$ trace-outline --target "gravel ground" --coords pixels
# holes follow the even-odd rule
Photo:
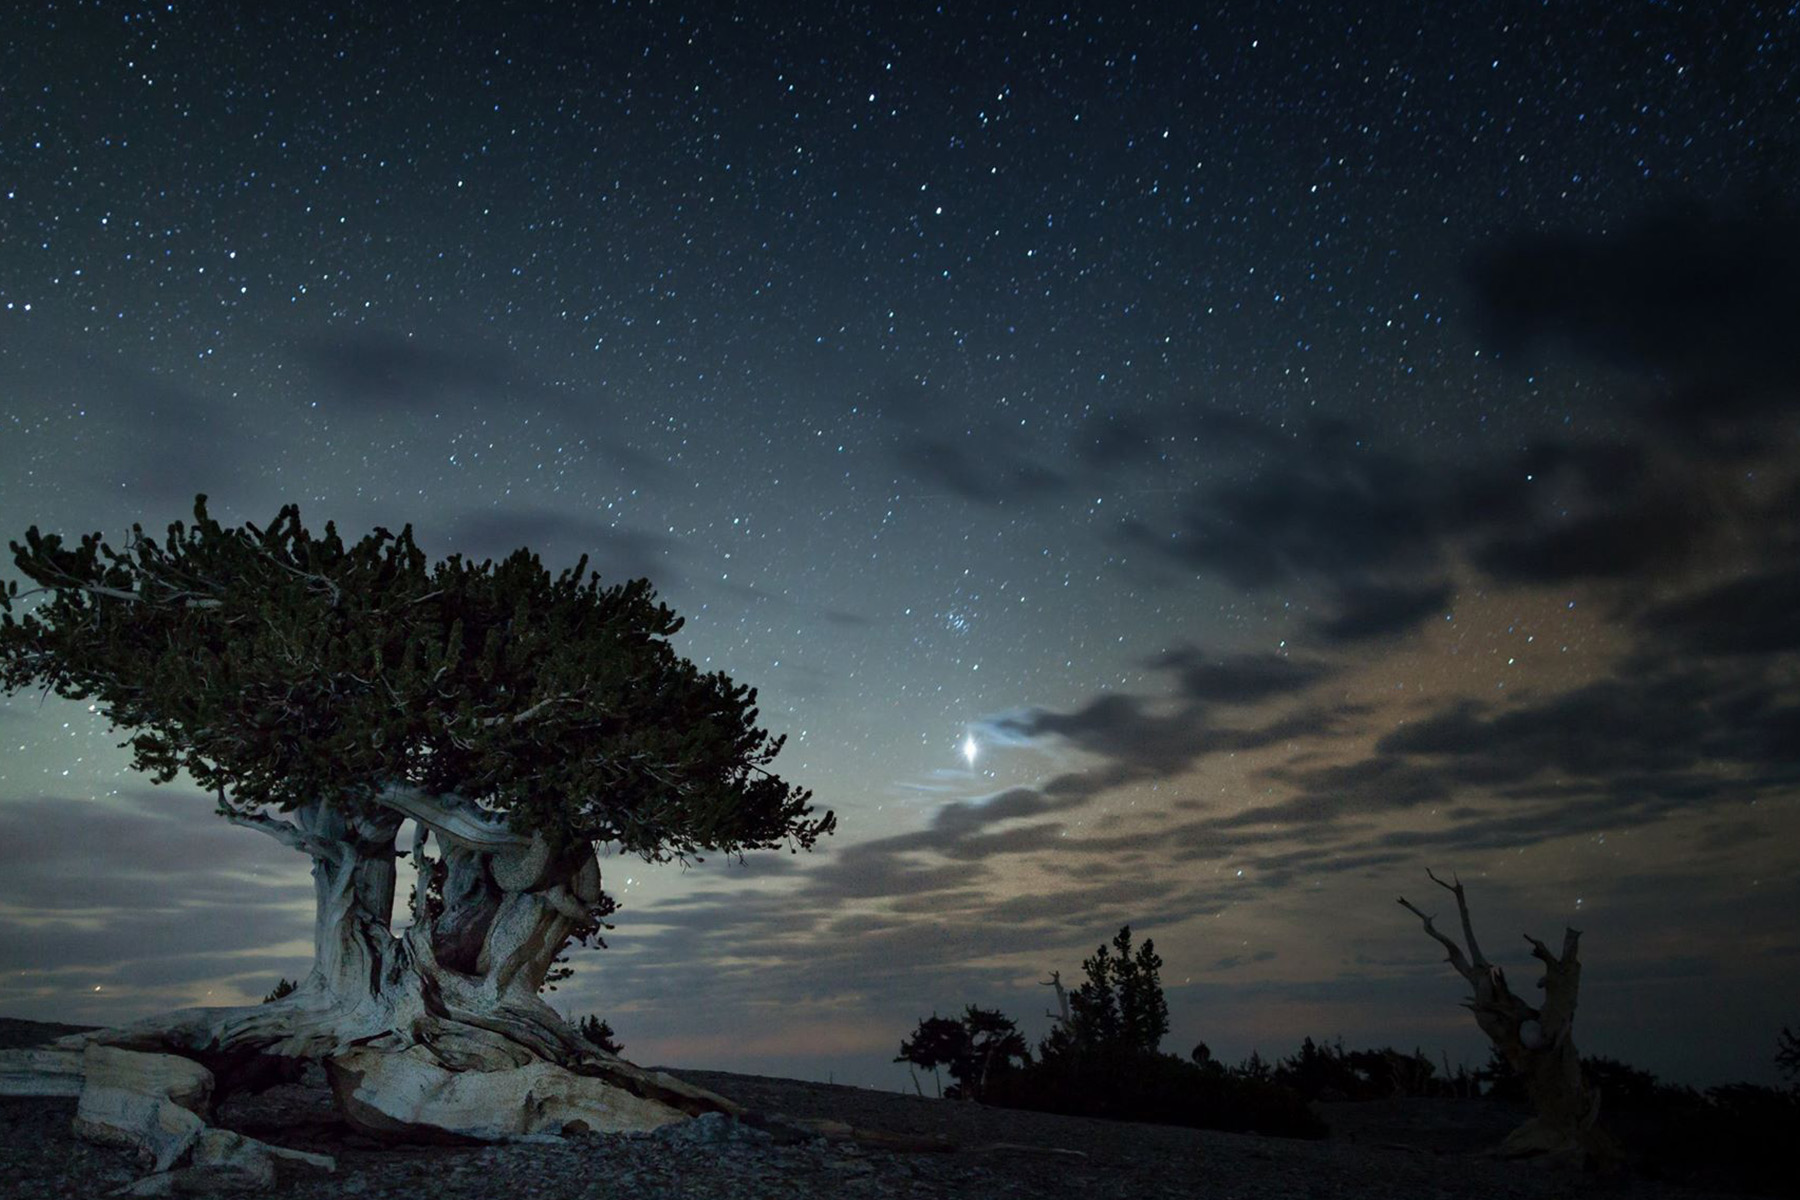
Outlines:
[[[277,1194],[299,1200],[344,1196],[440,1200],[741,1198],[745,1200],[945,1197],[1091,1200],[1169,1197],[1245,1200],[1567,1200],[1588,1196],[1643,1200],[1702,1200],[1706,1193],[1629,1179],[1556,1175],[1538,1169],[1485,1162],[1465,1153],[1502,1135],[1512,1118],[1483,1103],[1405,1102],[1325,1106],[1335,1137],[1311,1142],[1010,1111],[842,1086],[712,1072],[672,1072],[764,1113],[842,1121],[866,1129],[944,1144],[945,1150],[893,1151],[822,1138],[781,1146],[760,1131],[711,1117],[654,1135],[584,1135],[550,1143],[457,1147],[384,1147],[352,1133],[337,1120],[324,1087],[300,1083],[233,1100],[218,1113],[218,1124],[277,1144],[336,1156],[335,1176],[284,1179]],[[0,1197],[99,1197],[139,1177],[129,1153],[79,1142],[68,1131],[75,1100],[0,1097]],[[9,1032],[0,1021],[0,1045],[21,1043]]]

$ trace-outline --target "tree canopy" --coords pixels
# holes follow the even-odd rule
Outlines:
[[[11,548],[17,568],[37,588],[22,592],[15,581],[0,592],[0,683],[8,692],[35,685],[71,699],[92,701],[114,726],[129,731],[135,766],[164,783],[183,771],[217,797],[221,812],[238,818],[325,802],[365,810],[408,792],[458,804],[558,843],[607,842],[653,859],[778,846],[808,848],[835,825],[832,813],[814,816],[809,794],[766,769],[785,742],[757,726],[756,692],[720,672],[703,673],[668,643],[683,623],[643,579],[606,585],[581,562],[554,576],[528,548],[478,564],[455,555],[431,564],[407,527],[397,534],[381,528],[348,544],[331,523],[316,537],[302,525],[297,505],[284,507],[267,526],[226,527],[210,517],[200,495],[191,525],[176,521],[159,542],[134,525],[120,550],[93,533],[73,545],[33,527]]]

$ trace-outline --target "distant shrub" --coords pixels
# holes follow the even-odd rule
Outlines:
[[[1341,1040],[1320,1045],[1308,1036],[1296,1053],[1268,1071],[1256,1054],[1236,1071],[1249,1077],[1265,1076],[1300,1093],[1306,1099],[1364,1100],[1403,1097],[1435,1097],[1472,1096],[1477,1093],[1476,1075],[1462,1068],[1448,1077],[1438,1075],[1436,1066],[1419,1048],[1408,1054],[1391,1047],[1347,1052]]]
[[[1153,1052],[1112,1053],[1076,1051],[1034,1062],[1004,1078],[988,1095],[989,1102],[1029,1110],[1301,1138],[1324,1138],[1328,1129],[1297,1092],[1270,1080],[1241,1077],[1172,1055]]]
[[[267,1004],[287,996],[297,990],[297,983],[283,977],[278,979],[278,983],[273,990],[264,997],[262,1003]]]
[[[1033,1059],[1012,1021],[998,1012],[969,1006],[963,1019],[928,1017],[902,1045],[898,1060],[931,1069],[947,1067],[957,1084],[948,1092],[1002,1107],[1291,1137],[1323,1138],[1329,1131],[1296,1090],[1274,1081],[1265,1064],[1255,1078],[1223,1068],[1203,1043],[1194,1049],[1192,1062],[1158,1050],[1170,1022],[1159,979],[1162,962],[1149,938],[1134,949],[1129,925],[1082,963],[1087,979],[1071,994],[1052,973],[1062,1014]]]
[[[1741,1083],[1709,1088],[1703,1095],[1690,1088],[1661,1085],[1638,1107],[1622,1106],[1609,1112],[1609,1101],[1603,1091],[1600,1122],[1621,1141],[1637,1171],[1652,1178],[1694,1186],[1768,1195],[1792,1195],[1794,1183],[1793,1147],[1800,1138],[1800,1097],[1790,1091]]]
[[[1030,1061],[1029,1047],[1013,1021],[997,1010],[968,1005],[963,1018],[923,1018],[910,1039],[903,1039],[895,1062],[904,1062],[935,1072],[940,1068],[947,1069],[955,1083],[943,1094],[950,1099],[986,1099],[992,1083]]]

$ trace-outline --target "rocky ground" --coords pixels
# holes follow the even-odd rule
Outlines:
[[[439,1200],[740,1198],[744,1200],[945,1197],[1092,1200],[1114,1197],[1205,1197],[1209,1200],[1386,1200],[1391,1197],[1484,1200],[1555,1200],[1592,1195],[1635,1200],[1701,1200],[1709,1194],[1631,1179],[1572,1176],[1483,1161],[1472,1153],[1500,1138],[1514,1118],[1484,1102],[1404,1101],[1324,1106],[1333,1139],[1309,1142],[1018,1112],[843,1086],[709,1072],[678,1072],[681,1076],[764,1113],[837,1121],[896,1137],[907,1150],[817,1138],[784,1144],[765,1132],[709,1117],[652,1135],[584,1135],[532,1144],[388,1147],[360,1138],[336,1120],[327,1091],[316,1083],[285,1086],[227,1103],[216,1123],[279,1145],[334,1155],[335,1175],[283,1181],[277,1194],[299,1200],[344,1196]],[[127,1153],[77,1141],[68,1133],[75,1100],[0,1097],[0,1197],[98,1197],[129,1183],[141,1174]],[[46,1040],[60,1030],[0,1020],[0,1047]]]

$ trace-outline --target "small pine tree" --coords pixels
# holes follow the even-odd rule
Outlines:
[[[297,990],[297,983],[282,976],[273,990],[264,997],[262,1003],[266,1004],[281,999]]]
[[[1148,939],[1133,953],[1130,928],[1123,925],[1109,947],[1103,944],[1082,964],[1088,979],[1069,997],[1074,1039],[1087,1047],[1155,1054],[1169,1027],[1168,1009],[1160,984],[1161,959],[1155,952],[1153,939]]]
[[[1791,1088],[1800,1091],[1800,1037],[1784,1026],[1777,1038],[1777,1050],[1775,1061],[1778,1072],[1788,1081]]]
[[[1207,1043],[1201,1042],[1195,1046],[1190,1055],[1191,1061],[1203,1071],[1207,1076],[1214,1077],[1226,1075],[1227,1070],[1226,1066],[1215,1058]]]
[[[608,1022],[590,1013],[582,1019],[578,1025],[578,1031],[582,1037],[603,1051],[616,1056],[622,1056],[624,1046],[617,1041],[615,1033]]]

